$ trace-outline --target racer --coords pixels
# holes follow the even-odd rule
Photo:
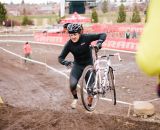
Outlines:
[[[79,24],[69,24],[67,27],[70,39],[68,41],[65,45],[63,49],[58,58],[59,61],[62,65],[69,66],[73,63],[70,61],[65,60],[66,56],[71,52],[74,58],[74,62],[70,75],[70,89],[73,96],[73,101],[71,105],[71,108],[75,109],[77,104],[78,99],[77,92],[77,85],[80,78],[82,74],[85,67],[89,65],[93,65],[93,61],[92,52],[90,46],[91,42],[96,41],[97,39],[96,48],[97,53],[100,48],[101,50],[102,44],[105,40],[107,35],[105,34],[107,33],[91,34],[81,34],[83,33],[82,30],[83,30],[81,25]],[[88,105],[91,106],[93,97],[92,96],[88,96]]]

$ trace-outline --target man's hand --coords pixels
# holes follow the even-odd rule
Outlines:
[[[101,43],[97,43],[95,47],[95,51],[97,52],[100,51],[98,50],[102,48],[102,47]]]
[[[65,61],[64,65],[67,67],[70,67],[72,64],[72,62],[70,61]]]

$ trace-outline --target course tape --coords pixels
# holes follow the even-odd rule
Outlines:
[[[5,43],[11,42],[16,43],[25,43],[26,41],[30,43],[36,44],[49,45],[63,46],[65,45],[55,44],[54,44],[43,42],[38,42],[26,40],[25,41],[23,40],[0,40],[0,42]]]
[[[48,68],[62,75],[68,79],[69,79],[68,75],[50,66],[45,63],[30,59],[24,57],[20,55],[14,53],[1,47],[0,48],[1,49],[6,52],[16,56],[22,59],[24,59],[32,62],[35,63],[46,66]],[[21,43],[24,43],[24,41],[12,40],[0,40],[0,42],[14,42],[19,43],[17,42]],[[117,101],[117,103],[118,103],[131,106],[132,105],[134,104],[122,101]],[[156,98],[156,99],[149,100],[146,102],[151,102],[160,100],[160,98]],[[102,100],[108,101],[112,101],[112,99],[106,98],[99,98]],[[45,44],[40,42],[29,41],[31,43],[36,43]],[[54,45],[56,44],[52,44],[50,45]],[[77,86],[80,87],[80,85]]]
[[[3,34],[5,35],[0,35],[0,37],[16,37],[25,36],[28,37],[26,36],[30,37],[31,36],[35,36],[32,34],[15,34],[17,35],[13,34]]]
[[[46,66],[48,68],[58,73],[59,73],[69,79],[67,75],[64,73],[60,71],[59,71],[56,69],[50,66],[49,66],[45,63],[34,60],[26,58],[20,55],[14,53],[1,47],[0,48],[1,49],[6,52],[18,57],[22,59],[27,60],[31,62],[35,63]]]

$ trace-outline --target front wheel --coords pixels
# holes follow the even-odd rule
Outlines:
[[[81,97],[83,105],[84,106],[86,110],[91,111],[93,111],[95,108],[99,98],[98,94],[93,90],[96,90],[97,83],[96,82],[96,73],[93,67],[93,66],[90,65],[86,67],[83,72],[82,76],[81,91],[80,90],[81,94]],[[90,102],[89,100],[90,96],[92,99],[92,103],[90,106],[89,102]]]
[[[107,90],[106,94],[106,98],[112,99],[113,104],[116,105],[116,92],[115,88],[114,79],[113,68],[109,67],[108,76],[107,75],[108,79]]]

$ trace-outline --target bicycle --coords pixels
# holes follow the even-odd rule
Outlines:
[[[93,111],[94,110],[96,106],[100,96],[103,97],[112,98],[113,104],[116,105],[116,97],[115,82],[113,70],[111,63],[110,57],[113,56],[118,56],[119,61],[122,61],[120,57],[119,53],[117,53],[109,55],[103,55],[98,57],[97,51],[95,46],[91,46],[92,50],[93,48],[95,52],[95,58],[94,63],[95,64],[86,66],[83,72],[82,76],[81,87],[81,91],[80,89],[82,103],[86,110],[91,111]],[[92,106],[89,106],[88,103],[88,99],[87,101],[88,96],[92,96]]]

